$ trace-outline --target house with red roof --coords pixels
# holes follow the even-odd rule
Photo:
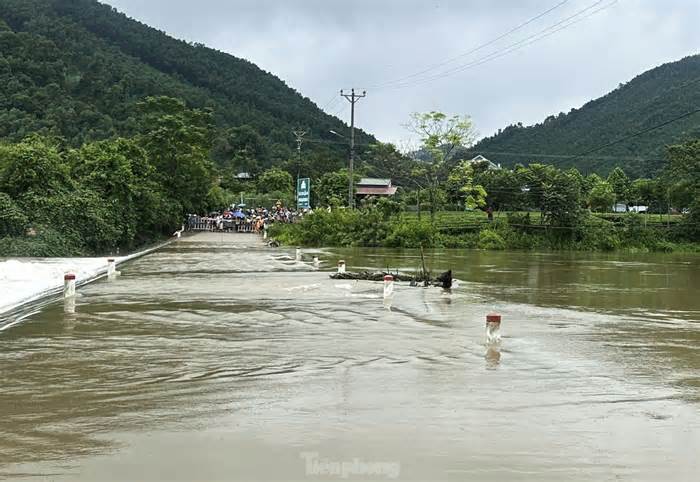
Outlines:
[[[363,178],[357,185],[356,195],[359,197],[380,196],[387,197],[395,195],[398,188],[392,185],[391,179]]]

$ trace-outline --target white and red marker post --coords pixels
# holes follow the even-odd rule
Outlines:
[[[394,277],[391,275],[388,275],[384,276],[384,283],[383,296],[385,300],[389,298],[393,295],[394,289]]]
[[[490,345],[500,343],[501,339],[500,331],[501,323],[502,318],[500,314],[496,313],[489,313],[486,318],[486,343]]]
[[[72,273],[67,273],[64,277],[64,289],[63,293],[65,298],[71,298],[76,296],[76,275]]]

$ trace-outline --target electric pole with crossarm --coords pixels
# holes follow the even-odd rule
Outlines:
[[[302,155],[301,153],[302,149],[302,145],[304,141],[304,137],[308,134],[308,131],[300,128],[294,130],[293,133],[296,139],[297,145],[297,180],[300,176],[300,173],[302,161]]]
[[[351,89],[351,94],[345,94],[343,90],[340,91],[340,95],[348,100],[351,104],[351,117],[350,140],[349,180],[348,204],[351,210],[354,208],[354,169],[355,147],[355,104],[362,98],[366,96],[366,90],[361,94],[355,94],[355,88]]]

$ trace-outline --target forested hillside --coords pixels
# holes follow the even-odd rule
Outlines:
[[[343,165],[348,149],[327,131],[346,128],[342,122],[325,114],[312,102],[289,87],[281,80],[246,61],[203,46],[177,40],[134,20],[95,0],[0,0],[0,139],[17,142],[32,133],[64,138],[70,146],[77,147],[87,142],[121,136],[129,137],[138,134],[139,116],[136,104],[148,96],[167,96],[183,100],[190,108],[212,109],[216,125],[212,156],[219,165],[249,171],[284,163],[292,155],[294,144],[292,129],[300,125],[311,129],[315,137],[328,140],[307,145],[312,154],[310,167],[332,169]],[[360,133],[362,143],[372,140]]]
[[[539,124],[533,126],[511,125],[492,137],[483,140],[474,148],[492,160],[509,167],[517,163],[538,162],[550,163],[562,167],[576,166],[584,172],[597,172],[605,175],[617,165],[633,176],[648,177],[657,173],[663,168],[666,146],[697,138],[700,134],[700,113],[582,157],[572,157],[626,136],[655,126],[700,108],[700,55],[694,55],[647,71],[605,96],[587,103],[579,109],[549,117]],[[532,153],[563,157],[533,156]]]

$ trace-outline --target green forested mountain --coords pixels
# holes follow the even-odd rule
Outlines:
[[[31,133],[62,138],[71,146],[114,137],[135,135],[139,124],[137,103],[148,96],[167,96],[183,100],[189,107],[213,110],[216,127],[212,157],[222,166],[229,164],[243,170],[257,170],[287,161],[293,153],[294,140],[291,130],[297,126],[310,128],[315,137],[327,140],[308,145],[311,165],[329,170],[342,166],[347,155],[347,147],[329,134],[329,130],[341,130],[346,126],[339,120],[324,113],[312,102],[289,87],[280,79],[249,62],[203,46],[174,39],[159,31],[138,22],[95,0],[0,0],[0,139],[17,142]],[[374,140],[360,132],[360,143]]]
[[[666,146],[700,137],[700,113],[582,157],[573,157],[607,143],[665,122],[681,115],[700,108],[700,55],[694,55],[655,68],[642,74],[608,94],[566,114],[551,116],[535,126],[511,125],[493,136],[482,140],[474,149],[496,162],[511,166],[517,163],[542,162],[564,167],[576,166],[584,172],[597,172],[605,174],[618,165],[630,174],[646,178],[657,173],[663,168]],[[563,157],[535,156],[531,153]]]

